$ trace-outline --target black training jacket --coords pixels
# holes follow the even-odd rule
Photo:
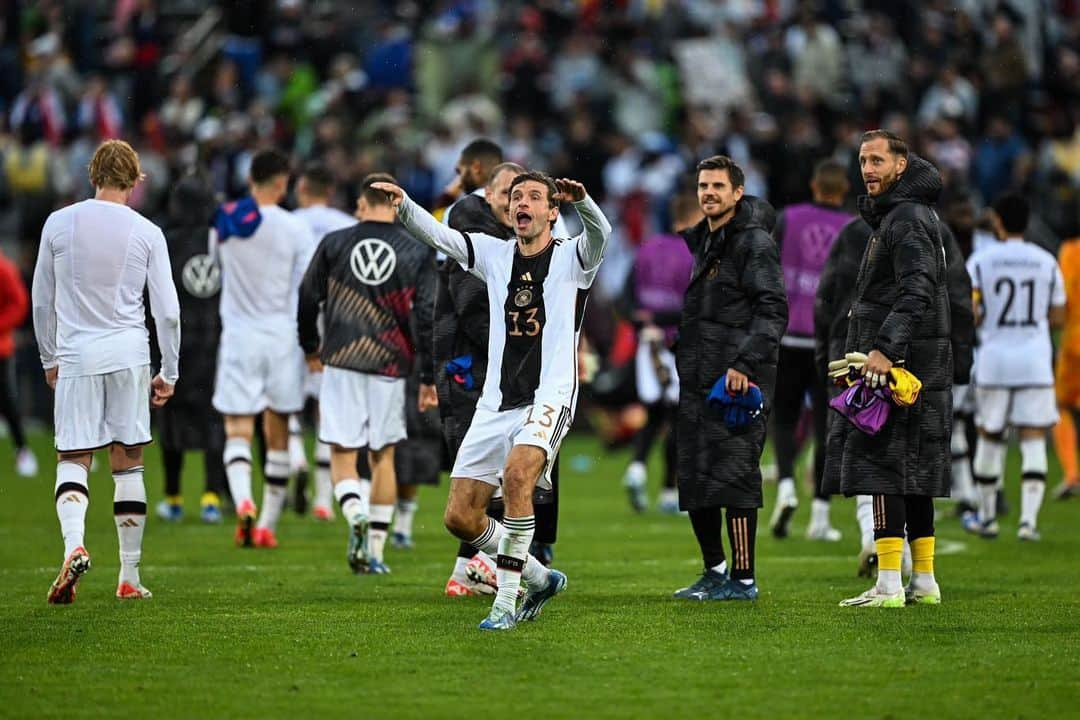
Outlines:
[[[357,225],[327,234],[319,244],[301,284],[298,311],[298,327],[301,346],[308,355],[318,350],[324,365],[391,377],[408,377],[419,349],[430,347],[430,340],[420,336],[430,330],[434,288],[434,251],[410,236],[398,223],[362,222]],[[420,357],[421,382],[431,384],[430,358]],[[323,311],[325,329],[321,338],[317,320],[320,307]],[[410,319],[414,314],[415,321],[410,328]]]

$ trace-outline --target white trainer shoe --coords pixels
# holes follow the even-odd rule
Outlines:
[[[812,524],[808,526],[806,533],[806,539],[812,541],[839,542],[842,538],[842,534],[839,530],[828,525]]]
[[[19,476],[24,477],[35,477],[38,473],[38,462],[36,457],[31,449],[27,447],[23,447],[18,450],[16,454],[16,471]]]
[[[904,589],[902,588],[893,593],[881,592],[876,585],[857,596],[843,600],[838,604],[842,607],[870,607],[901,608],[905,606],[906,600]]]

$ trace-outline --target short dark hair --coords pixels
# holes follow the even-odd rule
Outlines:
[[[266,149],[258,152],[253,156],[249,173],[252,181],[258,185],[265,183],[282,174],[288,175],[290,171],[290,165],[288,157],[280,151],[272,149]]]
[[[503,162],[503,153],[502,149],[498,144],[491,140],[486,138],[479,138],[469,143],[461,152],[461,159],[467,163],[478,161],[489,166],[493,166]]]
[[[493,167],[489,174],[487,185],[490,186],[497,176],[506,171],[512,171],[518,174],[522,174],[528,172],[523,166],[513,162],[502,162]]]
[[[1007,193],[997,198],[991,207],[1000,220],[1005,231],[1011,235],[1020,235],[1026,230],[1030,216],[1030,206],[1024,197],[1015,193]]]
[[[322,197],[328,196],[334,184],[334,177],[328,168],[324,165],[320,163],[311,163],[305,167],[301,175],[304,180],[310,193],[317,196]]]
[[[743,171],[740,166],[729,157],[722,155],[716,155],[707,158],[699,162],[697,166],[697,171],[700,176],[700,171],[709,170],[727,170],[733,190],[744,186],[745,182],[745,176]]]
[[[906,158],[909,153],[908,143],[893,132],[883,129],[876,129],[865,132],[861,137],[859,146],[875,139],[884,139],[887,141],[889,150],[892,154],[898,155]]]
[[[843,195],[850,189],[850,182],[848,178],[847,169],[843,164],[831,158],[827,158],[818,162],[813,169],[812,181],[818,184],[820,191],[828,195]]]
[[[365,176],[362,181],[360,196],[364,198],[369,205],[392,205],[390,196],[384,191],[372,187],[372,183],[383,182],[397,185],[396,179],[388,173],[376,172]]]

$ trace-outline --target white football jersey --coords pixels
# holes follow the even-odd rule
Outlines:
[[[289,339],[298,344],[297,321],[298,287],[316,246],[307,224],[278,205],[259,207],[262,220],[255,232],[248,238],[231,237],[218,245],[217,250],[222,266],[222,281],[220,307],[223,334],[252,331]]]
[[[88,199],[53,212],[44,224],[32,286],[33,320],[43,368],[58,367],[62,377],[97,375],[149,364],[150,358],[144,303],[144,289],[148,294],[162,356],[161,375],[172,384],[179,378],[178,358],[180,342],[179,304],[173,280],[165,238],[159,228],[130,207],[114,202]]]
[[[358,222],[355,218],[340,210],[324,205],[313,205],[308,207],[294,210],[293,215],[304,221],[308,226],[316,243],[320,242],[328,233],[354,225]]]
[[[440,224],[417,204],[406,198],[398,210],[403,223],[416,238],[446,253],[465,269],[485,281],[489,300],[488,370],[478,407],[498,412],[542,402],[554,408],[567,407],[567,418],[573,412],[577,397],[577,349],[586,298],[597,273],[611,228],[595,202],[588,197],[576,205],[586,230],[575,238],[554,240],[544,252],[528,257],[520,255],[517,244],[479,233],[461,233]]]
[[[973,287],[981,296],[982,318],[978,331],[979,343],[974,372],[975,383],[980,386],[1017,388],[1053,386],[1052,347],[1048,317],[1050,307],[1063,306],[1066,302],[1063,278],[1055,257],[1038,246],[1015,238],[987,246],[971,255],[967,264]]]

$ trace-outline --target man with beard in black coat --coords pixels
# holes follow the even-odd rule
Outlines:
[[[827,482],[847,495],[871,495],[879,579],[872,589],[840,603],[846,607],[903,607],[906,602],[940,604],[940,591],[934,576],[934,498],[950,494],[949,463],[954,365],[951,312],[942,225],[932,207],[942,188],[940,175],[931,164],[909,153],[905,141],[888,131],[876,130],[863,134],[858,158],[867,193],[859,199],[859,213],[872,229],[854,288],[845,352],[863,352],[868,356],[860,372],[870,388],[885,387],[895,366],[905,368],[923,383],[918,400],[910,407],[893,406],[888,420],[877,434],[865,434],[846,422],[834,422],[830,431],[826,465]],[[901,561],[905,530],[911,546],[913,573],[906,590],[901,580]]]
[[[849,316],[861,260],[872,232],[871,227],[860,216],[844,226],[831,250],[821,277],[815,301],[815,364],[821,374],[821,382],[826,383],[831,397],[839,392],[826,377],[828,361],[844,357],[847,340]],[[971,281],[965,266],[965,254],[961,242],[955,237],[947,223],[941,223],[940,228],[945,248],[952,332],[952,346],[954,366],[954,388],[968,384],[973,359],[974,321],[971,299]],[[856,498],[856,516],[861,536],[861,548],[858,557],[858,576],[871,577],[876,569],[877,556],[874,535],[873,496],[859,494]],[[829,414],[828,427],[847,421],[837,415]],[[905,573],[910,570],[910,554],[905,553]],[[954,446],[953,467],[955,472],[957,461]],[[837,490],[834,480],[831,492]]]
[[[222,455],[225,439],[223,418],[210,404],[213,388],[221,327],[218,307],[220,296],[220,267],[208,251],[207,223],[214,210],[214,198],[207,179],[193,173],[180,180],[171,194],[165,233],[171,265],[181,309],[181,352],[184,359],[184,375],[177,384],[172,401],[156,412],[165,478],[165,497],[157,506],[157,516],[170,521],[179,521],[182,517],[181,475],[184,451],[198,450],[204,453],[205,489],[200,501],[202,521],[209,523],[221,522],[219,494],[227,485]]]
[[[703,556],[704,573],[693,585],[675,592],[676,597],[694,600],[755,600],[759,594],[754,577],[754,554],[758,510],[762,505],[761,455],[765,437],[765,416],[775,386],[779,341],[787,326],[787,301],[778,250],[771,236],[776,217],[774,209],[764,200],[744,195],[744,174],[740,167],[726,156],[713,156],[698,164],[697,195],[705,220],[683,234],[695,260],[690,284],[687,290],[676,349],[680,394],[677,434],[680,509],[687,510]],[[729,423],[707,405],[710,392],[738,402],[757,396],[764,400],[748,422]],[[725,508],[731,555],[730,573],[722,542]]]

